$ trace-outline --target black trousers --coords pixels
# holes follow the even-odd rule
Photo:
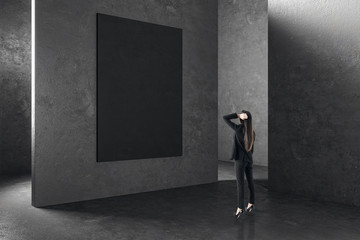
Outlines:
[[[244,172],[246,175],[246,177],[248,185],[250,195],[249,199],[249,203],[254,204],[254,199],[255,195],[254,191],[253,174],[253,166],[252,162],[246,161],[245,159],[241,159],[239,160],[235,160],[235,165],[234,163],[235,168],[237,183],[237,200],[238,206],[240,209],[244,209]]]

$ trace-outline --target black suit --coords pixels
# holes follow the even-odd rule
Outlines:
[[[253,157],[252,157],[254,149],[254,144],[251,149],[248,153],[245,149],[244,138],[243,128],[245,127],[241,124],[237,124],[231,121],[231,119],[237,119],[238,117],[237,113],[230,113],[232,114],[224,115],[223,118],[228,125],[235,131],[232,149],[232,153],[230,159],[231,160],[235,160],[244,159],[252,163],[253,161]],[[254,135],[254,141],[255,139],[255,133]]]
[[[236,124],[229,119],[237,119],[238,117],[237,113],[231,113],[233,114],[224,115],[223,118],[228,125],[235,131],[231,157],[230,159],[235,161],[235,167],[237,182],[237,196],[238,206],[240,209],[244,209],[244,172],[245,172],[249,190],[250,194],[249,202],[254,204],[254,200],[255,194],[254,187],[252,169],[253,159],[254,143],[251,150],[248,153],[245,149],[243,128],[245,127],[241,124]],[[254,135],[254,141],[255,139],[255,133]]]

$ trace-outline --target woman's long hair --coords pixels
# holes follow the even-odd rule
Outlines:
[[[253,129],[252,122],[252,117],[250,112],[245,110],[242,110],[241,113],[246,113],[248,117],[247,119],[243,120],[239,118],[242,125],[243,123],[244,127],[244,140],[246,151],[248,152],[252,149],[254,142],[255,137],[255,133]]]

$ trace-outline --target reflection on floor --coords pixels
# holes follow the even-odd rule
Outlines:
[[[109,198],[61,205],[45,208],[35,208],[30,205],[30,177],[26,176],[9,179],[0,179],[0,239],[12,240],[19,239],[23,240],[92,239],[100,240],[123,239],[232,239],[315,239],[360,239],[360,209],[328,202],[322,203],[298,196],[269,192],[267,188],[267,167],[254,166],[255,196],[255,208],[252,214],[243,216],[237,221],[233,219],[232,214],[236,207],[236,186],[233,163],[225,162],[219,162],[219,182],[215,183]]]

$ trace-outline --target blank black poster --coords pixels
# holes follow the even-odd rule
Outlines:
[[[101,14],[97,14],[97,162],[152,158],[182,156],[182,29],[149,23],[118,17]]]

